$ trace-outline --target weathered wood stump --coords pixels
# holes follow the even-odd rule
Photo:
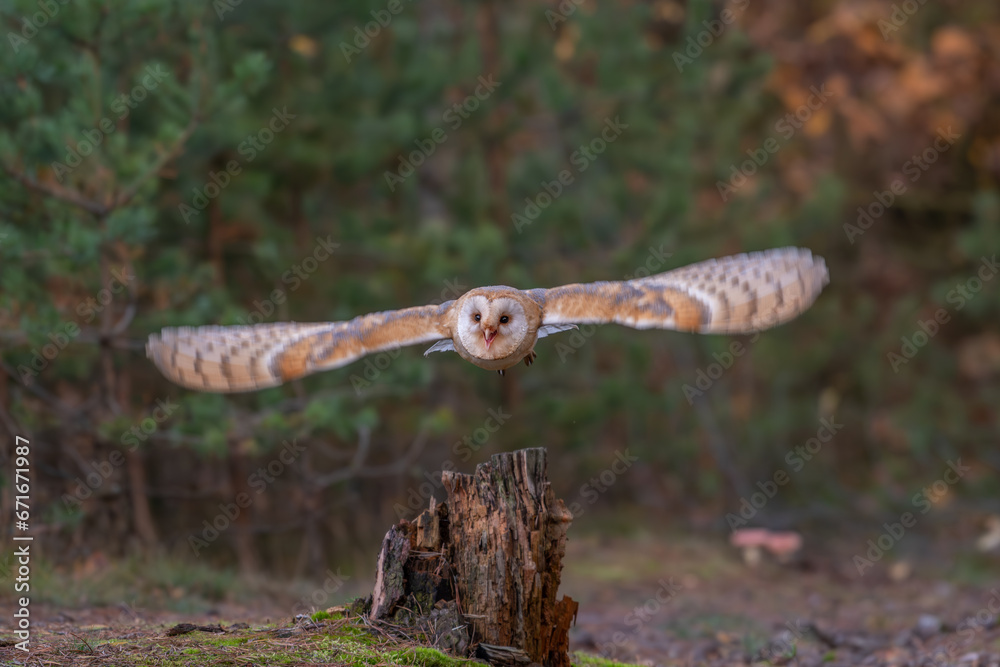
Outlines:
[[[488,463],[480,464],[473,475],[450,472],[441,473],[448,500],[438,505],[434,502],[412,522],[403,520],[387,532],[381,548],[369,617],[424,633],[439,646],[461,654],[472,654],[496,664],[539,664],[556,667],[569,667],[568,630],[575,618],[578,604],[568,597],[557,600],[567,532],[572,516],[562,501],[555,499],[547,478],[545,449],[535,448],[494,455]]]

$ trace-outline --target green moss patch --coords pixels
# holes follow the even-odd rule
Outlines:
[[[638,667],[630,664],[617,662],[600,657],[578,652],[571,655],[573,667]]]

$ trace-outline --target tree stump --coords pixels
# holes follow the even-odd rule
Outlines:
[[[562,501],[555,499],[547,478],[545,449],[535,448],[494,455],[488,463],[480,464],[473,475],[450,472],[441,473],[448,500],[438,505],[432,498],[429,507],[411,522],[405,520],[388,530],[379,553],[375,588],[370,599],[369,617],[426,634],[437,645],[460,654],[473,654],[494,664],[520,664],[539,663],[548,667],[569,667],[568,631],[575,618],[578,604],[567,596],[557,600],[567,532],[572,516]]]

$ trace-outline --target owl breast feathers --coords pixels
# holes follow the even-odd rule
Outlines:
[[[369,314],[345,322],[263,324],[248,326],[215,326],[168,328],[148,338],[147,355],[168,379],[184,387],[208,392],[241,392],[270,387],[316,372],[341,367],[366,355],[409,345],[434,342],[427,352],[452,351],[479,367],[501,372],[522,361],[531,364],[537,339],[584,324],[618,324],[638,329],[666,329],[702,333],[741,334],[759,331],[784,323],[808,309],[829,279],[824,260],[803,249],[785,248],[709,260],[656,275],[632,280],[567,285],[548,289],[521,290],[505,286],[479,287],[443,304]]]

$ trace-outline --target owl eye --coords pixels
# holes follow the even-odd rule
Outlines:
[[[506,315],[505,315],[500,318],[500,323],[505,324],[509,322],[509,317]]]
[[[481,320],[481,315],[478,313],[474,315],[474,319],[477,323],[478,322]]]

